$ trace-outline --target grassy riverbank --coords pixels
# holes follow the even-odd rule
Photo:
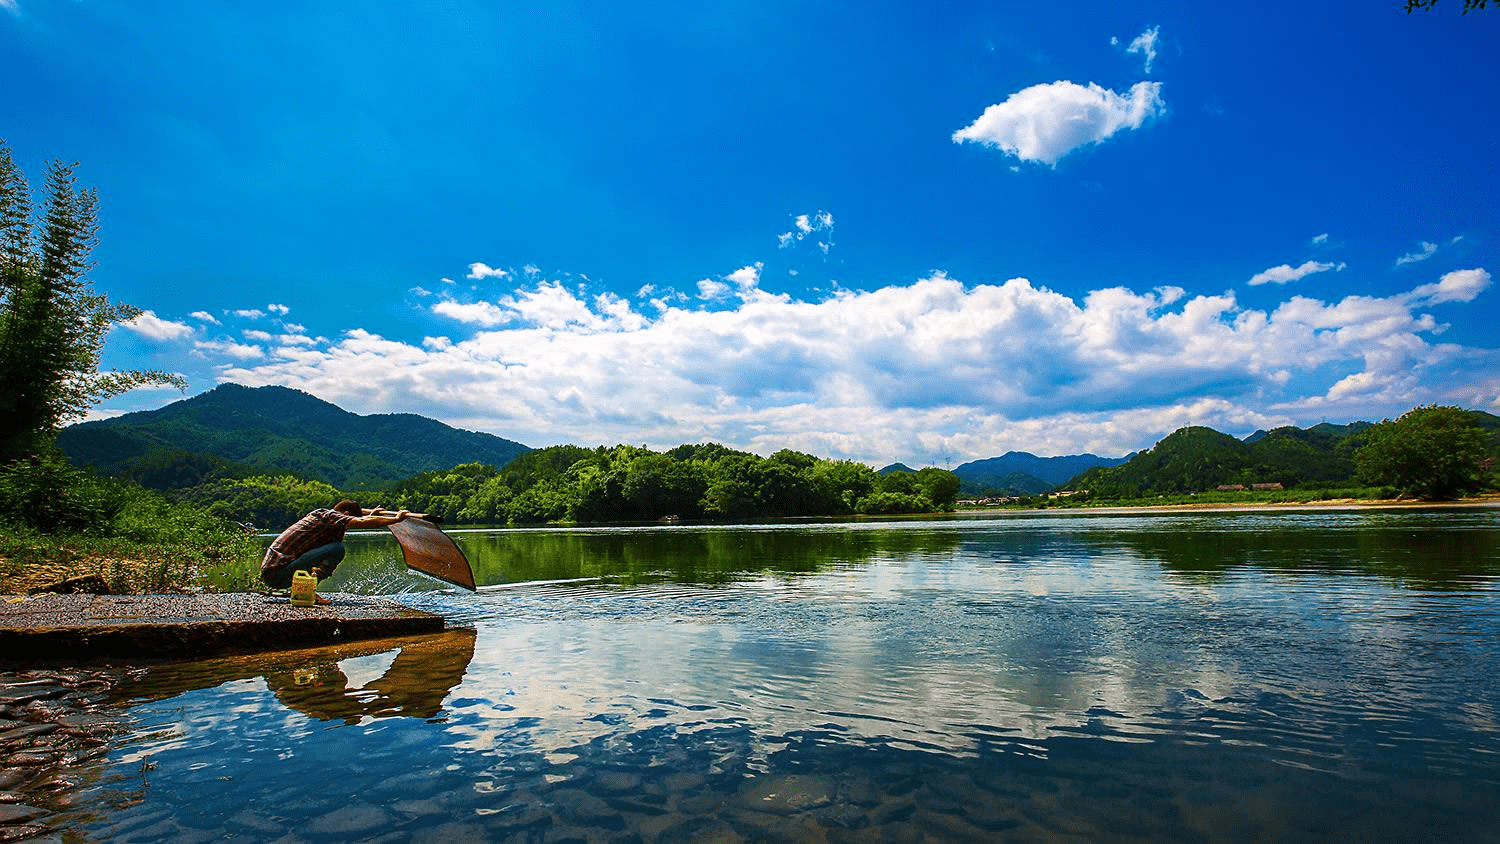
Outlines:
[[[254,586],[259,543],[233,523],[194,506],[170,502],[158,494],[129,483],[94,476],[51,458],[15,462],[0,469],[0,594],[22,594],[75,578],[88,578],[87,588],[119,594],[196,591],[236,591]]]

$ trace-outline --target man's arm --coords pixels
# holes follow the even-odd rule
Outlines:
[[[407,510],[403,509],[393,513],[386,511],[375,511],[359,517],[352,517],[348,523],[348,529],[359,529],[383,527],[406,520],[411,514]]]

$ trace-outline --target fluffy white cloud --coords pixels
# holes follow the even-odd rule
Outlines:
[[[1446,274],[1437,283],[1420,286],[1412,291],[1411,298],[1415,303],[1436,304],[1448,302],[1470,302],[1491,284],[1491,275],[1483,269],[1456,270]]]
[[[1297,280],[1312,274],[1331,270],[1342,271],[1347,265],[1343,263],[1335,264],[1328,262],[1318,262],[1309,260],[1296,267],[1285,264],[1270,268],[1256,274],[1249,279],[1248,285],[1255,286],[1271,283],[1282,284]]]
[[[491,302],[468,303],[459,303],[448,299],[433,306],[432,311],[437,314],[463,323],[491,327],[503,324],[511,317]]]
[[[196,311],[189,314],[189,317],[200,321],[214,325],[221,325],[220,321],[211,314],[205,311]]]
[[[706,300],[719,300],[727,297],[732,288],[724,282],[711,279],[703,279],[697,282],[698,298]]]
[[[1322,233],[1315,236],[1310,240],[1313,245],[1322,245],[1327,243],[1329,238],[1329,233]]]
[[[191,336],[194,332],[194,328],[184,323],[160,319],[152,310],[145,310],[131,320],[120,323],[121,327],[152,340],[161,341],[181,340]]]
[[[258,319],[265,316],[265,312],[258,309],[240,309],[231,311],[234,316],[247,319]]]
[[[531,444],[641,442],[661,446],[708,439],[765,453],[786,447],[874,462],[936,454],[988,456],[1014,448],[1048,454],[1082,451],[1123,455],[1190,421],[1238,432],[1329,415],[1379,417],[1473,384],[1500,385],[1500,354],[1431,342],[1441,325],[1414,307],[1471,300],[1490,284],[1485,270],[1464,270],[1400,295],[1324,301],[1297,295],[1268,310],[1242,308],[1232,293],[1192,296],[1173,286],[1146,292],[1104,287],[1076,300],[1018,277],[1000,284],[966,285],[943,274],[871,291],[842,290],[818,302],[760,292],[754,265],[713,281],[736,295],[734,307],[691,305],[664,296],[651,302],[657,314],[640,313],[619,296],[594,296],[547,281],[491,304],[450,306],[489,316],[467,322],[486,327],[470,336],[403,343],[357,329],[326,348],[280,349],[265,363],[224,368],[224,381],[295,386],[359,412],[415,411]]]
[[[480,280],[488,278],[505,278],[510,275],[509,271],[498,268],[493,268],[482,262],[474,262],[469,265],[469,272],[466,277],[475,280]],[[443,281],[450,281],[444,277]]]
[[[718,279],[704,279],[697,282],[698,298],[711,301],[727,299],[734,295],[742,299],[759,294],[758,285],[763,264],[758,263],[740,268]]]
[[[1085,87],[1067,80],[1033,86],[1014,93],[1005,102],[989,106],[977,120],[952,135],[953,142],[971,141],[998,148],[1020,160],[1041,162],[1052,166],[1073,150],[1103,141],[1123,130],[1140,128],[1147,121],[1164,113],[1166,107],[1161,95],[1161,82],[1138,82],[1124,95],[1091,83]]]
[[[283,304],[274,304],[268,304],[266,308],[267,312],[280,316],[284,316],[289,313],[290,309],[289,307]]]

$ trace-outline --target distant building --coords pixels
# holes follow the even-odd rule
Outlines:
[[[1284,490],[1284,485],[1279,482],[1271,482],[1269,483],[1256,483],[1251,485],[1254,490]]]
[[[1243,491],[1247,489],[1245,485],[1241,484],[1222,484],[1215,487],[1216,491]]]

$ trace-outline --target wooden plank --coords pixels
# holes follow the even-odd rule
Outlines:
[[[401,546],[406,564],[409,568],[471,591],[477,591],[471,566],[465,555],[447,535],[434,525],[421,519],[409,518],[403,521],[391,524],[388,528]]]

